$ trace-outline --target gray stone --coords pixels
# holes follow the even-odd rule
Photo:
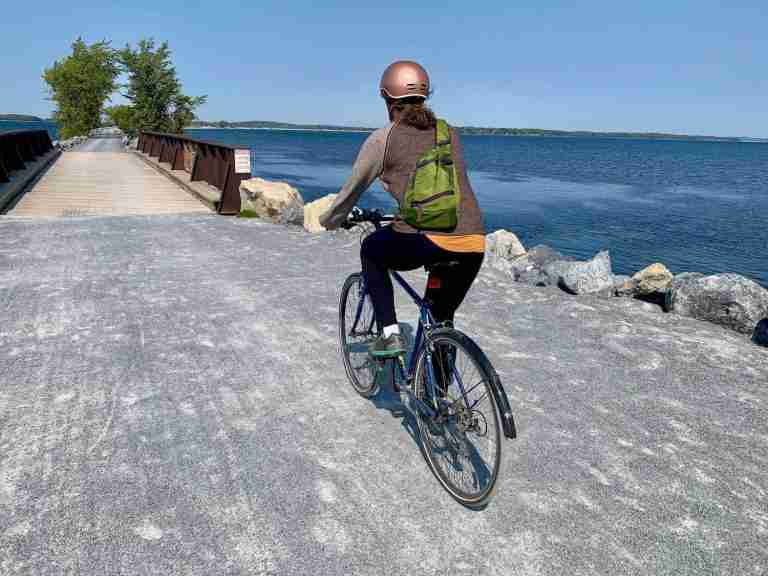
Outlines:
[[[665,291],[664,308],[666,312],[672,312],[672,298],[676,290],[693,285],[700,279],[704,277],[705,274],[693,272],[686,272],[675,275],[667,290]]]
[[[666,296],[665,305],[667,310],[682,315],[712,322],[745,334],[752,334],[758,322],[768,315],[768,291],[755,282],[737,274],[721,274],[709,276],[691,275],[680,278],[676,276]]]
[[[84,136],[74,136],[72,138],[58,142],[59,147],[64,151],[71,150],[78,147],[89,139]]]
[[[632,277],[625,275],[613,275],[614,293],[617,296],[632,296],[636,293],[637,287],[637,282]]]
[[[754,332],[752,336],[752,341],[756,344],[761,346],[768,347],[768,317],[759,321],[756,326]]]
[[[526,250],[515,234],[506,230],[499,230],[486,236],[485,263],[491,267],[505,272],[509,272],[511,267],[511,262],[519,259],[526,254]]]
[[[255,177],[240,182],[241,210],[241,215],[252,216],[269,220],[274,223],[285,224],[293,223],[298,224],[303,224],[304,216],[304,202],[297,189],[284,182],[275,182]]]
[[[614,286],[610,256],[608,251],[601,251],[592,260],[585,262],[567,262],[559,261],[548,264],[545,268],[545,272],[551,277],[557,277],[559,286],[568,292],[574,294],[585,294],[589,293],[602,294],[612,293]]]
[[[561,254],[550,247],[545,245],[537,245],[524,255],[517,259],[509,262],[509,270],[516,282],[522,283],[533,286],[550,286],[557,285],[558,280],[558,276],[552,276],[546,271],[546,267],[550,264],[557,262],[566,262],[573,261],[573,258]]]

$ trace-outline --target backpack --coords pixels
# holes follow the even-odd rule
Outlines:
[[[405,222],[415,228],[423,230],[453,230],[458,222],[458,209],[460,202],[460,193],[456,168],[452,155],[451,137],[448,124],[443,119],[437,119],[435,146],[427,151],[419,158],[401,202],[400,215]]]

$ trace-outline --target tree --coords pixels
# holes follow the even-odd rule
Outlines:
[[[133,136],[135,132],[133,115],[134,117],[134,112],[132,106],[128,105],[118,105],[106,108],[105,112],[112,123],[129,136]]]
[[[57,105],[57,110],[53,114],[54,120],[58,123],[60,134],[63,139],[78,135],[85,135],[91,130],[99,127],[104,104],[117,88],[116,80],[120,72],[116,54],[107,40],[88,45],[79,37],[72,45],[72,54],[61,61],[54,62],[53,66],[44,70],[43,78],[49,87],[51,98]]]
[[[195,118],[194,109],[206,101],[206,96],[192,97],[183,94],[181,84],[176,75],[176,71],[171,62],[169,46],[165,41],[156,48],[154,39],[142,39],[135,50],[128,44],[120,53],[120,59],[128,74],[128,81],[124,95],[130,102],[133,110],[132,119],[132,127],[137,130],[151,130],[165,132],[171,131],[180,133]]]

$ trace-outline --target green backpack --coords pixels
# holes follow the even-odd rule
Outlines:
[[[452,155],[451,139],[448,125],[443,119],[438,119],[436,129],[436,144],[418,159],[415,170],[410,180],[402,201],[400,209],[402,219],[415,228],[425,230],[453,230],[458,222],[458,209],[460,202],[460,193],[456,168]]]

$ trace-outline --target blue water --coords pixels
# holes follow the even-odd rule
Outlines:
[[[46,129],[48,130],[52,140],[58,140],[58,128],[55,123],[45,121],[23,122],[15,122],[0,120],[0,133],[19,130],[40,129]]]
[[[548,244],[563,253],[583,259],[609,248],[615,272],[629,274],[660,260],[674,272],[695,271],[706,273],[737,272],[768,286],[768,143],[547,137],[462,136],[472,184],[480,202],[488,231],[504,228],[514,231],[525,245]],[[287,181],[298,188],[307,202],[340,189],[367,133],[203,129],[188,131],[192,136],[252,148],[253,175]],[[392,198],[377,184],[363,197],[365,205],[394,209]]]
[[[505,228],[515,231],[525,245],[548,244],[563,253],[582,259],[609,248],[615,272],[630,274],[655,261],[664,262],[673,272],[694,271],[707,273],[734,272],[748,276],[768,287],[768,143],[641,140],[602,138],[462,136],[472,184],[480,202],[488,231]],[[306,202],[339,190],[367,134],[335,132],[189,129],[192,136],[251,148],[254,175],[286,181],[299,188]],[[396,205],[378,183],[363,196],[362,205],[393,210]],[[0,132],[33,128],[47,128],[54,140],[59,138],[55,124],[44,122],[25,123],[0,121]]]

